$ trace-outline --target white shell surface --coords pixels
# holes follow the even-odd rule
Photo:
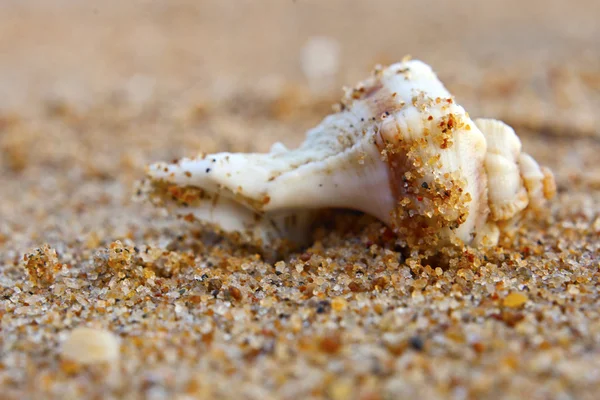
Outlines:
[[[501,121],[490,119],[476,119],[475,122],[485,136],[487,144],[487,152],[485,164],[488,180],[488,191],[489,201],[492,218],[496,221],[510,219],[527,207],[529,200],[521,175],[518,163],[518,159],[521,152],[521,142],[512,128]]]
[[[521,144],[513,129],[498,121],[482,119],[473,122],[438,79],[429,66],[419,61],[406,61],[375,71],[372,77],[347,90],[341,103],[342,111],[328,116],[317,126],[307,132],[305,141],[298,149],[287,150],[281,143],[275,143],[269,153],[219,153],[181,160],[173,164],[158,163],[149,167],[148,173],[152,181],[202,189],[202,198],[194,213],[198,218],[219,225],[226,230],[254,230],[262,239],[280,235],[290,235],[297,239],[306,236],[310,218],[290,218],[304,210],[328,208],[350,208],[368,213],[387,223],[409,246],[435,247],[444,243],[496,243],[499,233],[494,221],[511,219],[528,206],[530,196],[544,196],[542,181],[545,176],[535,161],[521,154]],[[285,227],[273,230],[267,226]],[[289,221],[279,225],[276,221]]]

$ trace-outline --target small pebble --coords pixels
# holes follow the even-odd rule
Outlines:
[[[343,311],[346,307],[347,303],[346,300],[340,297],[336,297],[338,298],[334,298],[331,302],[331,305],[334,311]]]
[[[116,361],[119,357],[119,339],[112,333],[105,330],[83,327],[78,327],[72,331],[62,347],[62,357],[81,364],[92,364]]]
[[[524,304],[528,301],[528,297],[524,294],[515,292],[510,294],[503,300],[503,305],[507,307],[515,308],[520,306]]]
[[[323,337],[319,342],[319,348],[322,352],[330,354],[335,354],[341,349],[342,345],[341,336],[337,333],[331,333]]]
[[[414,350],[421,351],[424,349],[424,343],[422,338],[418,336],[414,336],[409,339],[409,343],[410,345]]]

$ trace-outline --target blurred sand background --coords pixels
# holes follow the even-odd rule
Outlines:
[[[328,0],[250,1],[123,1],[83,2],[64,0],[28,2],[5,0],[0,3],[0,110],[22,109],[31,110],[50,97],[63,97],[81,107],[100,101],[115,91],[138,90],[136,101],[144,101],[151,91],[156,98],[185,102],[197,97],[226,96],[280,80],[302,83],[304,79],[300,66],[301,49],[312,36],[327,36],[339,42],[341,56],[337,84],[352,85],[377,63],[391,63],[408,54],[429,62],[473,114],[489,114],[527,124],[538,123],[587,134],[598,132],[600,48],[599,3],[593,0],[562,1],[558,0],[459,1]],[[332,85],[338,95],[340,85]]]
[[[596,398],[600,385],[600,318],[598,307],[600,212],[600,25],[598,0],[445,1],[341,0],[122,1],[0,0],[0,398],[320,398],[373,400],[391,398]],[[145,164],[208,151],[264,151],[277,139],[291,146],[300,142],[306,130],[330,112],[343,87],[366,77],[376,63],[389,64],[409,54],[430,64],[471,115],[503,119],[515,126],[526,150],[556,173],[558,191],[547,220],[532,224],[488,254],[468,254],[446,270],[405,259],[377,221],[340,214],[337,223],[317,230],[313,246],[274,265],[229,241],[209,235],[146,204],[132,202],[136,181],[143,177]],[[84,367],[68,358],[63,346],[75,326],[95,326],[120,339],[119,362]],[[338,69],[317,91],[302,67],[306,46],[314,37],[326,37],[339,48]],[[71,354],[86,354],[85,344],[71,348]]]

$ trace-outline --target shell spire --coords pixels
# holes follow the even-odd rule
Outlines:
[[[199,219],[220,225],[224,230],[249,231],[264,240],[280,237],[301,241],[308,236],[310,223],[315,210],[326,208],[350,208],[373,215],[388,225],[409,247],[434,248],[447,243],[479,245],[493,245],[498,241],[499,225],[516,217],[531,204],[538,208],[552,193],[553,176],[520,150],[521,144],[513,129],[498,121],[486,119],[471,120],[465,110],[458,105],[427,64],[412,60],[377,69],[371,77],[346,92],[341,102],[341,111],[327,117],[317,126],[307,132],[305,142],[297,149],[289,150],[277,142],[267,154],[220,153],[181,160],[172,164],[158,163],[148,167],[148,174],[156,188],[188,208]]]

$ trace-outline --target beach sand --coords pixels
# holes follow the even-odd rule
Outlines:
[[[0,398],[167,398],[330,399],[465,398],[595,399],[600,388],[600,324],[599,303],[600,257],[600,31],[598,2],[520,1],[463,2],[329,1],[235,1],[105,2],[100,5],[57,0],[28,2],[6,1],[0,5]],[[302,141],[305,131],[329,114],[343,87],[365,77],[376,63],[398,62],[406,53],[430,63],[470,115],[504,119],[515,127],[525,150],[555,173],[558,191],[543,219],[525,222],[517,233],[503,236],[499,246],[487,251],[466,250],[452,258],[448,266],[422,262],[400,247],[380,222],[355,212],[334,212],[316,229],[310,246],[274,259],[263,257],[259,251],[197,224],[190,224],[135,198],[136,186],[148,163],[215,151],[266,151],[275,140],[293,147]],[[339,45],[339,67],[325,90],[316,90],[302,70],[302,48],[316,36],[326,36]]]

